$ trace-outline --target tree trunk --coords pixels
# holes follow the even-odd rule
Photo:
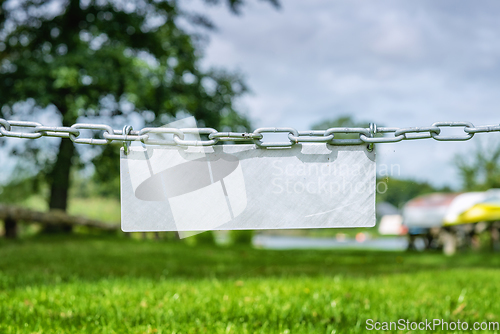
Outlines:
[[[48,179],[50,183],[49,209],[56,209],[66,212],[67,210],[68,197],[70,185],[70,175],[72,160],[75,155],[75,149],[74,144],[70,139],[62,138],[59,147],[57,158],[52,170],[49,175]],[[61,101],[63,103],[55,103],[55,104],[62,116],[62,125],[68,127],[72,126],[76,122],[77,118],[76,113],[71,112],[71,111],[67,104]],[[43,229],[44,232],[54,233],[70,233],[72,230],[72,226],[68,224],[59,226],[49,225],[45,225]],[[67,95],[63,101],[71,99],[71,96]]]
[[[6,238],[13,239],[17,238],[17,221],[11,217],[6,217],[4,220],[4,224],[5,236]]]
[[[65,211],[67,210],[68,196],[70,184],[70,175],[72,160],[75,154],[75,148],[73,143],[71,140],[62,138],[60,145],[57,159],[50,175],[50,191],[49,208]],[[44,232],[65,232],[69,233],[72,229],[72,225],[64,224],[66,225],[58,226],[48,225],[44,227]]]

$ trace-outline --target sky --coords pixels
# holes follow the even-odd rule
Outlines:
[[[204,14],[216,24],[218,30],[204,33],[209,39],[204,45],[203,66],[220,68],[241,73],[252,92],[239,101],[238,107],[247,114],[255,127],[292,127],[302,130],[310,129],[314,123],[351,114],[356,120],[373,122],[380,126],[401,127],[429,126],[436,121],[469,121],[476,125],[500,124],[500,2],[493,0],[477,2],[458,0],[397,0],[282,0],[280,9],[275,8],[265,1],[247,0],[239,15],[234,15],[222,4],[209,6],[205,0],[182,0],[181,5]],[[471,156],[480,143],[487,148],[500,141],[500,133],[477,135],[468,142],[439,142],[431,139],[377,145],[378,173],[392,169],[392,176],[428,181],[440,186],[449,185],[458,189],[460,182],[453,160],[457,154]],[[5,150],[0,153],[0,160],[7,162]],[[443,134],[460,133],[443,128]]]
[[[205,47],[203,65],[237,71],[243,75],[252,92],[240,100],[240,108],[246,112],[256,127],[271,126],[291,126],[303,131],[320,121],[350,114],[357,119],[374,122],[380,126],[401,127],[429,126],[436,121],[470,121],[475,125],[500,124],[500,1],[420,1],[296,0],[282,1],[281,9],[275,9],[268,2],[248,0],[240,15],[232,15],[225,6],[207,6],[197,0],[186,1],[188,7],[200,10],[216,24],[217,31],[208,33],[209,41]],[[386,166],[393,166],[393,176],[409,177],[439,185],[450,185],[457,188],[460,184],[453,160],[456,154],[471,154],[479,144],[486,146],[499,141],[500,134],[475,135],[469,142],[439,142],[432,139],[377,145],[377,157],[380,171]],[[454,134],[462,130],[444,129],[442,134]]]

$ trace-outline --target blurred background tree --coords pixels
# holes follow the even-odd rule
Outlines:
[[[199,60],[202,56],[200,44],[201,34],[181,28],[180,21],[190,23],[191,27],[214,28],[214,24],[202,15],[183,10],[176,1],[153,1],[149,0],[117,1],[72,0],[58,1],[0,1],[0,118],[50,121],[52,125],[70,126],[77,122],[106,123],[116,127],[128,124],[130,119],[139,116],[146,126],[160,126],[182,115],[193,115],[202,126],[241,131],[249,127],[249,120],[235,109],[234,100],[248,90],[240,75],[220,70],[202,70]],[[41,179],[49,184],[49,208],[66,210],[73,167],[91,162],[95,164],[95,181],[104,185],[100,191],[118,195],[118,149],[112,146],[75,149],[73,142],[63,138],[57,146],[37,141],[24,142],[25,147],[13,149],[13,153],[27,160],[32,180]],[[245,1],[239,0],[227,0],[227,4],[233,13],[239,13]],[[81,157],[85,150],[92,150],[87,161]],[[268,0],[274,6],[278,6],[277,0]],[[221,1],[206,0],[211,4],[217,4]]]
[[[440,187],[433,185],[429,183],[412,179],[403,179],[392,177],[386,177],[382,178],[379,178],[378,182],[385,182],[387,188],[380,187],[384,192],[377,193],[377,202],[387,202],[398,208],[402,208],[406,202],[416,197],[427,194],[438,192],[442,192],[447,193],[452,191],[448,186]]]
[[[462,187],[464,191],[482,191],[494,188],[500,188],[500,143],[491,140],[482,142],[478,140],[476,149],[472,152],[461,155],[457,155],[454,162],[462,181]]]

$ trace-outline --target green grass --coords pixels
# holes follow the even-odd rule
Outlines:
[[[39,237],[17,241],[0,241],[0,333],[334,333],[364,333],[366,320],[394,321],[405,319],[418,321],[436,318],[452,321],[500,321],[500,256],[481,253],[462,254],[449,258],[439,254],[345,251],[270,251],[241,247],[189,246],[182,242],[141,241],[123,238],[74,236],[69,238],[57,237]]]

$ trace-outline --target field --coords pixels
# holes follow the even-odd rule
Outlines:
[[[207,245],[191,246],[179,241],[161,241],[95,236],[74,236],[70,237],[39,237],[0,243],[0,333],[349,333],[365,332],[366,320],[393,321],[404,319],[415,321],[437,318],[449,321],[500,321],[500,283],[500,257],[486,254],[463,254],[448,258],[438,254],[344,251],[269,251],[240,246],[220,247]]]

